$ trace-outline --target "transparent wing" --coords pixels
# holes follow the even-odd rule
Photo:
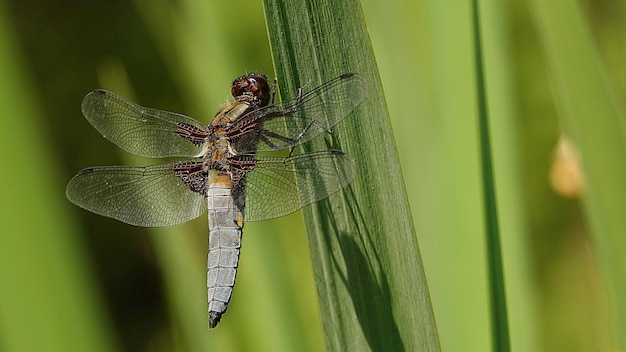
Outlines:
[[[256,156],[257,162],[253,170],[247,174],[245,191],[246,197],[245,220],[250,221],[259,221],[283,216],[296,211],[304,206],[325,198],[344,187],[352,181],[356,174],[355,162],[343,152],[335,150],[322,151],[294,156],[286,158],[282,157]]]
[[[332,127],[354,110],[366,95],[367,84],[363,77],[354,73],[348,73],[331,80],[293,100],[255,110],[246,114],[233,126],[232,130],[242,130],[247,132],[239,136],[240,140],[253,142],[247,145],[238,145],[239,152],[248,152],[286,149],[308,141],[323,132],[329,132]],[[258,126],[254,129],[246,128],[250,126]],[[253,138],[248,137],[250,133],[255,134]]]
[[[82,103],[82,111],[86,119],[105,137],[129,153],[145,157],[155,158],[177,156],[197,156],[202,150],[203,137],[206,136],[207,127],[194,119],[181,114],[146,108],[125,99],[111,92],[103,90],[94,90],[85,96]]]
[[[201,162],[197,159],[192,159],[187,162],[173,162],[145,167],[127,167],[123,166],[97,167],[88,168],[81,171],[67,184],[66,195],[69,200],[81,207],[97,214],[113,218],[131,225],[149,227],[162,227],[180,224],[195,218],[206,212],[207,204],[206,199],[202,193],[195,192],[179,177],[175,175],[174,170],[197,170]],[[197,176],[206,180],[206,174]]]

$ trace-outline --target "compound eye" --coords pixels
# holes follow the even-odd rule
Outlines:
[[[237,98],[241,96],[245,96],[247,93],[253,97],[264,106],[268,104],[270,97],[270,88],[267,82],[265,75],[259,74],[250,74],[248,75],[239,77],[232,83],[231,92],[233,97]]]
[[[236,98],[241,95],[248,91],[249,80],[242,76],[234,80],[231,89],[231,94]]]
[[[257,96],[258,94],[259,89],[259,85],[256,79],[252,78],[250,78],[249,81],[249,91],[254,94],[253,95]]]

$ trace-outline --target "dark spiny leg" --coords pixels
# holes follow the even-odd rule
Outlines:
[[[297,139],[292,139],[276,133],[268,130],[262,130],[261,133],[261,137],[271,148],[275,148],[276,146],[267,139],[267,137],[276,139],[284,142],[290,144],[297,142]]]
[[[271,94],[270,105],[274,105],[275,103],[275,99],[277,87],[277,79],[275,76],[274,82],[271,88],[270,88],[272,93]]]

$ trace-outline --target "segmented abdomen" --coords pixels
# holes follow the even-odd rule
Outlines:
[[[215,327],[226,310],[231,297],[237,270],[241,243],[243,222],[243,209],[236,206],[231,193],[231,185],[220,183],[209,184],[207,192],[208,207],[209,237],[208,270],[207,275],[209,328]]]

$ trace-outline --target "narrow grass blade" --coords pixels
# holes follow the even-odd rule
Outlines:
[[[498,211],[496,200],[494,175],[487,106],[487,94],[485,84],[478,0],[473,0],[473,26],[477,92],[481,158],[482,171],[483,197],[485,209],[485,223],[490,294],[492,338],[493,350],[498,351],[509,351],[510,347],[505,289],[498,219]]]

